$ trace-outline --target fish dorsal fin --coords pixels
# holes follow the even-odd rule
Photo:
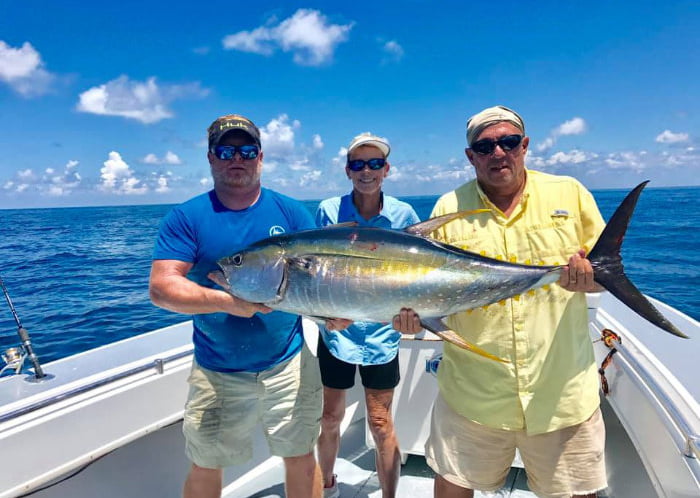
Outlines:
[[[347,221],[349,222],[335,223],[337,224],[327,225],[321,228],[323,228],[323,229],[344,228],[349,228],[353,227],[358,226],[358,222],[354,221]]]
[[[444,225],[456,219],[476,214],[492,212],[488,209],[476,209],[478,210],[463,211],[447,214],[426,220],[427,221],[420,222],[405,228],[405,232],[426,237],[432,232],[438,229]]]
[[[421,323],[422,327],[432,332],[440,337],[445,341],[449,342],[461,348],[492,360],[504,363],[510,363],[509,361],[491,354],[475,345],[470,343],[460,336],[455,332],[447,327],[443,322],[441,318],[422,318]]]

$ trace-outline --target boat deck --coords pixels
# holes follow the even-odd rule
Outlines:
[[[375,469],[374,448],[367,447],[364,443],[365,433],[365,419],[359,419],[352,423],[342,437],[339,457],[335,469],[338,479],[341,498],[381,498],[381,491]],[[276,498],[284,496],[283,478],[284,472],[282,463],[278,460],[275,465],[268,468],[259,474],[250,477],[250,482],[225,490],[224,498]],[[418,455],[408,455],[406,462],[402,465],[397,496],[403,498],[431,497],[433,493],[433,471],[426,465],[423,457]],[[476,497],[488,497],[534,498],[534,494],[528,490],[524,470],[513,467],[506,484],[498,493],[485,494],[477,492]]]
[[[606,451],[606,461],[608,469],[609,488],[598,494],[599,498],[611,497],[620,498],[636,498],[658,496],[646,473],[635,449],[608,403],[604,401],[601,406],[606,423],[607,440]],[[343,436],[336,468],[341,498],[381,498],[381,492],[375,470],[374,450],[365,444],[365,419],[358,419],[349,426]],[[284,474],[281,461],[277,461],[275,465],[250,476],[250,482],[225,491],[224,498],[275,498],[284,496],[283,480]],[[433,497],[433,471],[427,466],[423,457],[418,455],[409,455],[401,470],[397,496],[403,498]],[[513,467],[503,488],[494,493],[474,492],[477,498],[495,497],[504,498],[534,498],[535,494],[528,489],[525,469]]]

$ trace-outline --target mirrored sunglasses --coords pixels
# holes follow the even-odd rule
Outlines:
[[[386,164],[386,160],[382,158],[374,158],[366,160],[358,159],[348,161],[347,166],[351,170],[357,172],[364,170],[365,165],[369,167],[370,170],[379,170],[383,168]]]
[[[259,147],[256,145],[220,145],[214,147],[211,151],[219,160],[232,160],[237,152],[243,160],[255,159],[259,154]]]
[[[494,152],[496,145],[500,146],[503,151],[510,151],[517,147],[521,142],[524,135],[514,134],[501,137],[497,140],[489,139],[485,139],[479,140],[473,143],[470,148],[479,155],[487,155]]]

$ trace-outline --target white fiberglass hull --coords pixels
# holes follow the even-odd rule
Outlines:
[[[165,497],[179,496],[189,464],[184,455],[180,423],[192,353],[190,321],[44,365],[44,370],[53,377],[41,382],[31,382],[27,375],[0,378],[0,450],[4,460],[0,468],[0,498],[18,497],[31,492],[34,497],[68,498]],[[693,372],[700,352],[700,324],[661,303],[655,303],[692,339],[684,340],[668,335],[639,318],[607,293],[591,297],[590,326],[592,340],[597,339],[603,327],[621,334],[623,340],[605,373],[611,389],[604,407],[608,432],[607,457],[612,495],[619,498],[657,495],[676,498],[700,496],[697,437],[700,432],[700,383]],[[394,414],[404,462],[408,455],[422,455],[430,413],[437,386],[431,371],[442,348],[441,341],[423,340],[402,340],[400,358],[402,380],[395,395]],[[341,490],[356,493],[361,489],[365,496],[377,496],[376,476],[372,478],[372,439],[360,430],[365,411],[359,386],[349,392],[345,427],[354,427],[355,442],[344,436],[339,463]],[[270,458],[262,434],[256,435],[253,462],[225,470],[225,497],[271,496],[282,493],[283,474],[279,459]],[[511,497],[532,496],[519,470],[513,474]],[[405,496],[429,496],[430,484],[412,481],[404,484]],[[313,349],[317,336],[313,324],[306,320],[307,342]],[[594,343],[598,362],[602,361],[609,349],[600,341]],[[360,468],[357,463],[366,462],[367,468]]]

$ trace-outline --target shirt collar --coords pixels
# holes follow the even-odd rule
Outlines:
[[[516,212],[520,210],[525,208],[531,192],[531,188],[530,183],[532,182],[527,181],[528,170],[525,168],[526,178],[526,183],[518,203],[518,208],[516,208]],[[483,190],[478,181],[479,180],[475,180],[476,190],[483,204],[495,212],[500,213],[500,211],[491,201],[488,196]],[[511,215],[511,219],[515,213],[515,212]]]

